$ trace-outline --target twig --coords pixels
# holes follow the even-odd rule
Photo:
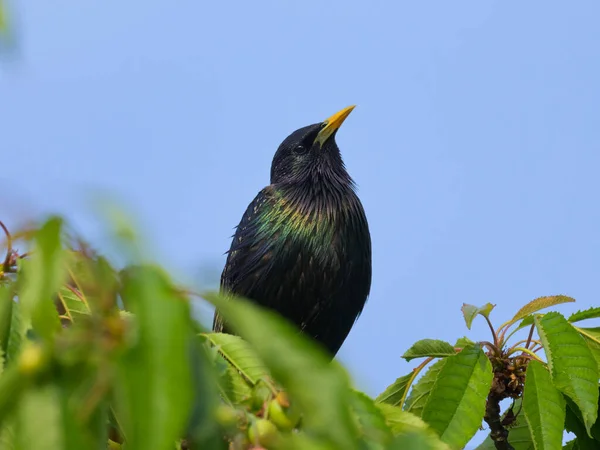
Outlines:
[[[10,262],[12,254],[12,238],[10,233],[8,229],[1,220],[0,222],[0,226],[3,230],[6,236],[7,242],[7,253],[3,263],[3,270],[4,272],[8,272],[10,268]]]

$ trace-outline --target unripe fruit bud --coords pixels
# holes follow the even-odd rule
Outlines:
[[[18,365],[20,373],[27,375],[33,375],[40,370],[44,362],[44,357],[42,349],[40,345],[36,344],[29,343],[24,346],[19,357],[18,361]]]
[[[278,435],[278,430],[275,425],[271,422],[265,419],[257,419],[249,428],[248,432],[248,436],[251,443],[256,444],[260,444],[268,446],[273,444],[277,441]]]
[[[231,426],[237,423],[239,417],[236,410],[229,406],[221,404],[216,409],[215,413],[215,417],[218,423],[226,427]]]
[[[283,406],[281,401],[277,398],[270,401],[268,409],[269,419],[280,429],[284,431],[290,431],[297,426],[300,419],[300,414],[296,408]]]
[[[121,444],[120,444],[109,439],[108,444],[108,449],[111,450],[121,450]]]

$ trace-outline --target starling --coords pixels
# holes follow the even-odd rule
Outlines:
[[[272,160],[270,185],[260,191],[245,212],[236,230],[221,278],[221,291],[242,296],[283,316],[335,356],[364,307],[370,290],[371,280],[371,238],[363,206],[355,192],[355,185],[344,165],[335,137],[336,132],[355,106],[349,106],[322,122],[300,128],[288,136],[279,147]],[[212,330],[219,332],[232,333],[216,310]]]

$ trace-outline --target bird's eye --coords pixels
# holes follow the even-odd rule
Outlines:
[[[305,146],[301,145],[299,145],[294,148],[294,153],[300,155],[305,154],[308,150]]]

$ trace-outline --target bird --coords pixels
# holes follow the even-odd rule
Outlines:
[[[335,138],[340,127],[355,106],[345,108],[323,121],[300,128],[285,138],[276,151],[271,164],[270,184],[260,191],[246,209],[235,231],[221,276],[220,288],[222,293],[241,296],[284,317],[302,333],[318,343],[333,358],[337,353],[363,310],[370,292],[372,275],[372,246],[369,227],[364,208],[356,192],[356,184],[347,171]],[[213,332],[234,334],[217,309],[213,318]]]

